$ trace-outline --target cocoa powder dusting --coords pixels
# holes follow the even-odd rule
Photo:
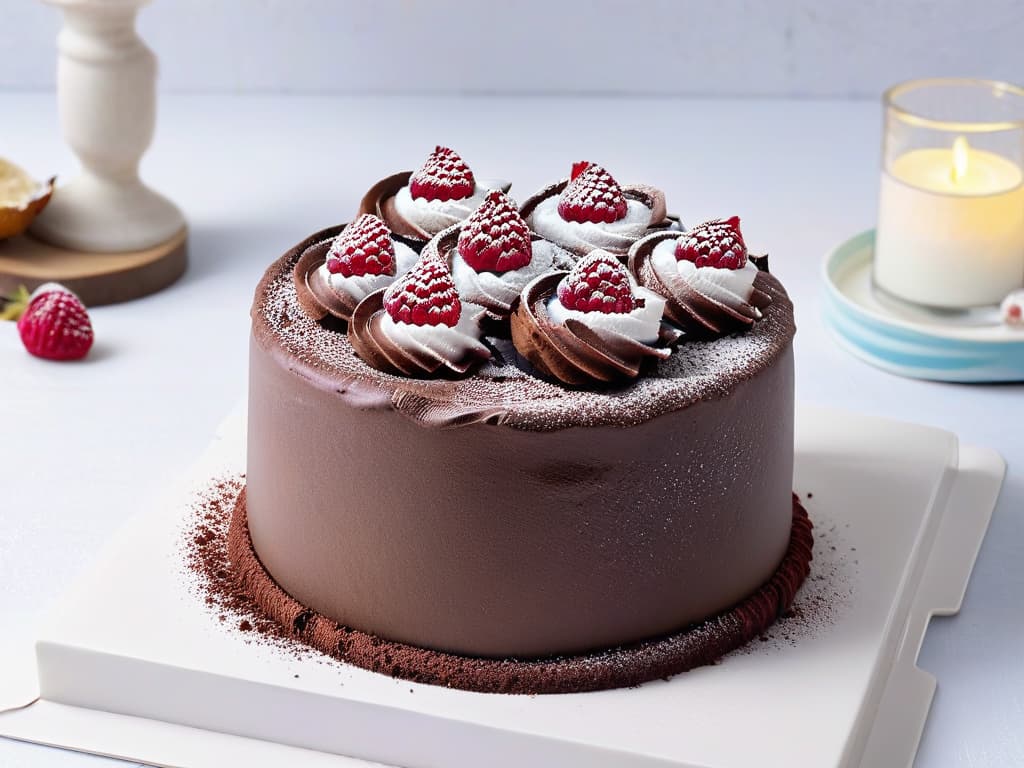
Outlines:
[[[274,621],[261,611],[252,599],[236,582],[228,556],[227,545],[228,526],[235,503],[244,486],[244,476],[213,480],[208,489],[196,498],[184,541],[185,565],[199,596],[218,622],[248,634],[255,640],[272,642],[288,650],[296,649],[289,636]]]

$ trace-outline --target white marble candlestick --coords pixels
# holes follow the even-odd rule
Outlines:
[[[64,12],[64,24],[58,39],[59,55],[57,85],[60,118],[64,137],[82,163],[82,174],[57,190],[49,206],[32,226],[34,236],[64,248],[95,252],[128,252],[151,248],[176,237],[185,227],[184,217],[173,203],[144,185],[138,175],[139,161],[154,137],[157,60],[134,30],[137,11],[149,0],[43,0]]]

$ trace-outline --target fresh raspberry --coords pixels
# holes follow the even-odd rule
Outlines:
[[[614,255],[602,250],[595,250],[575,265],[572,270],[559,284],[557,290],[558,299],[565,308],[582,312],[629,313],[636,308],[637,302],[632,293],[630,278],[626,269]]]
[[[55,283],[48,283],[37,289],[30,299],[17,324],[21,339],[28,352],[38,357],[58,361],[75,360],[85,357],[94,342],[94,334],[86,308],[74,293]]]
[[[440,258],[420,258],[411,270],[387,289],[384,298],[385,308],[394,321],[418,326],[433,325],[456,326],[461,316],[461,303],[447,263]]]
[[[475,180],[472,172],[459,155],[447,147],[437,146],[422,167],[411,176],[409,185],[412,198],[446,201],[463,199],[472,195],[475,189]]]
[[[746,265],[748,253],[740,229],[740,221],[738,215],[731,218],[707,221],[694,227],[678,239],[675,254],[677,260],[687,260],[692,262],[698,267],[706,266],[729,269],[740,269]]]
[[[469,266],[478,272],[489,271],[500,273],[521,268],[529,264],[532,256],[532,246],[528,227],[511,200],[502,191],[496,190],[489,193],[483,203],[467,218],[462,226],[458,242],[458,252]]]
[[[600,166],[585,161],[573,164],[573,177],[560,196],[558,204],[558,212],[563,220],[575,222],[610,223],[621,219],[627,215],[627,203],[621,188],[612,176]]]
[[[329,250],[326,263],[328,271],[333,274],[340,274],[345,277],[372,275],[394,275],[396,270],[395,263],[395,250],[390,231],[380,218],[372,214],[364,214],[350,224],[335,238]]]

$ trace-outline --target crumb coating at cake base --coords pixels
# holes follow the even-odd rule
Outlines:
[[[282,634],[330,656],[371,671],[414,682],[485,693],[534,694],[574,693],[640,685],[713,663],[724,655],[764,634],[791,606],[795,596],[810,571],[813,545],[812,524],[797,497],[793,495],[791,533],[786,553],[772,577],[751,594],[718,615],[670,634],[626,646],[587,654],[535,660],[489,659],[453,654],[390,641],[370,633],[346,627],[302,605],[282,589],[267,572],[254,551],[247,521],[245,489],[235,502],[227,534],[227,554],[236,588],[251,596],[258,610],[274,622]]]
[[[478,657],[530,659],[609,648],[671,633],[734,605],[769,579],[785,553],[790,534],[793,437],[792,305],[778,281],[768,274],[763,285],[773,298],[762,320],[741,336],[684,344],[652,372],[621,388],[579,392],[539,379],[518,366],[511,346],[492,339],[497,355],[465,379],[413,379],[375,371],[359,359],[342,333],[307,316],[298,304],[291,272],[300,253],[326,235],[318,232],[272,265],[256,291],[251,349],[247,487],[248,521],[256,554],[277,583],[300,603],[345,626],[411,645]]]

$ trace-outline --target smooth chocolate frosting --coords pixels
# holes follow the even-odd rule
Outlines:
[[[749,299],[745,302],[725,303],[700,291],[678,274],[665,276],[658,273],[651,263],[652,252],[659,243],[679,238],[680,232],[661,232],[652,234],[638,241],[629,251],[628,269],[639,284],[666,298],[665,318],[684,331],[689,339],[709,339],[748,329],[761,319],[763,311],[772,303],[772,295],[767,285],[767,257],[750,259],[759,268]]]
[[[516,349],[540,372],[571,386],[581,387],[589,385],[614,383],[636,378],[646,360],[666,360],[671,353],[668,345],[678,340],[679,334],[666,328],[657,346],[640,342],[619,333],[589,327],[579,320],[569,319],[560,324],[550,317],[546,304],[567,272],[553,272],[535,279],[524,290],[511,319],[512,339]]]
[[[296,601],[338,624],[409,645],[478,657],[540,658],[629,644],[680,630],[734,605],[770,579],[786,552],[792,522],[793,416],[792,306],[775,277],[764,275],[772,299],[763,319],[743,335],[682,345],[677,353],[624,387],[590,391],[569,389],[529,374],[509,346],[465,379],[416,379],[379,372],[362,361],[343,334],[308,317],[299,304],[291,272],[302,251],[326,237],[318,232],[269,268],[255,295],[251,352],[246,510],[254,551],[275,582]]]

